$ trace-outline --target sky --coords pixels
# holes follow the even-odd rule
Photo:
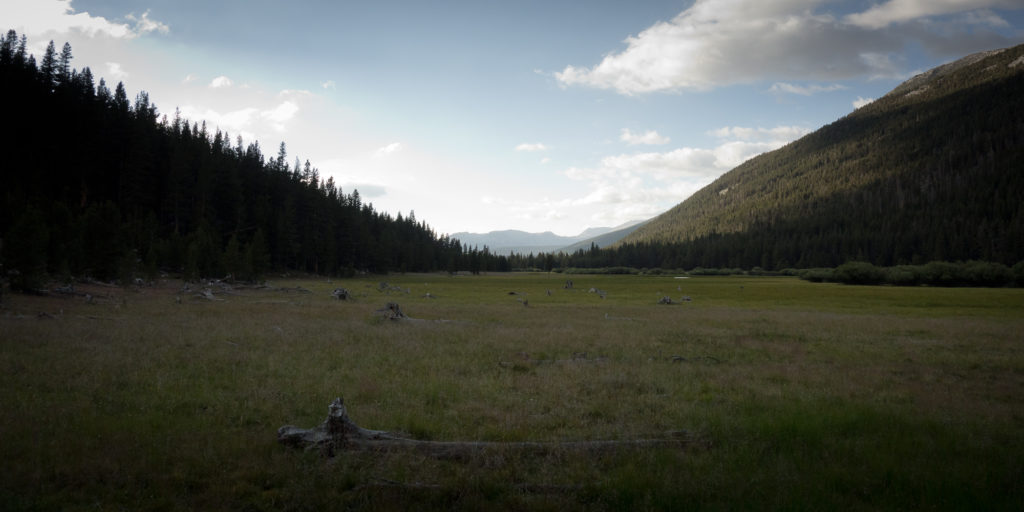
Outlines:
[[[413,214],[440,234],[515,229],[572,236],[590,227],[610,227],[659,215],[748,158],[777,148],[838,119],[882,95],[913,75],[971,53],[1024,43],[1024,0],[637,0],[472,0],[428,2],[409,0],[0,0],[0,28],[25,34],[38,61],[49,41],[72,44],[74,68],[88,67],[112,87],[123,80],[130,98],[145,90],[161,114],[184,117],[259,144],[268,158],[285,142],[289,163],[309,160],[325,180],[330,175],[346,194],[356,190],[380,212]]]

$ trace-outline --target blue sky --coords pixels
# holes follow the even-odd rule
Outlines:
[[[290,160],[307,160],[349,192],[356,189],[379,210],[406,215],[410,210],[440,233],[517,229],[573,235],[588,227],[609,226],[656,216],[750,157],[778,147],[835,120],[919,72],[970,53],[1024,43],[1024,0],[898,0],[498,1],[110,0],[0,0],[0,26],[26,34],[37,59],[49,40],[72,43],[75,68],[87,66],[112,85],[123,79],[131,96],[145,89],[162,113],[182,115],[259,144],[270,157],[285,140]]]

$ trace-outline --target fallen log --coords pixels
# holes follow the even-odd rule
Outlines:
[[[340,397],[331,402],[328,415],[324,422],[309,430],[290,425],[282,426],[278,431],[278,441],[284,445],[308,450],[319,449],[327,456],[333,457],[340,451],[377,451],[412,450],[424,455],[444,459],[465,458],[485,450],[504,449],[546,452],[557,450],[574,450],[603,452],[614,449],[658,446],[665,447],[679,447],[694,443],[694,437],[687,431],[670,432],[663,438],[620,440],[562,441],[539,442],[533,441],[510,442],[468,441],[427,441],[406,438],[386,431],[370,430],[358,426],[349,417],[343,401]]]

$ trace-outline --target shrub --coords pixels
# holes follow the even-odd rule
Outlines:
[[[833,276],[835,270],[826,268],[813,268],[809,269],[803,269],[798,271],[798,275],[801,279],[813,282],[827,282],[835,280]]]
[[[970,261],[963,265],[962,275],[965,285],[974,286],[996,287],[1010,285],[1013,281],[1013,273],[1007,266],[1000,263],[985,262],[979,261]]]
[[[1024,287],[1024,259],[1016,264],[1012,267],[1011,272],[1013,276],[1015,286]]]
[[[886,274],[884,269],[875,266],[867,262],[847,262],[836,268],[833,275],[833,280],[846,284],[857,284],[866,285],[879,284],[885,281]]]
[[[922,267],[918,266],[904,265],[891,267],[885,269],[885,282],[898,286],[918,286],[922,284],[923,280]]]
[[[928,284],[934,286],[955,286],[962,281],[959,268],[956,264],[948,262],[933,261],[926,264],[923,268],[922,276],[924,284]]]

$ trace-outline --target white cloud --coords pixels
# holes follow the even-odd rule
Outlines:
[[[213,88],[217,88],[230,87],[234,83],[226,76],[221,75],[213,79],[209,85],[209,87]]]
[[[796,126],[779,126],[771,128],[764,128],[760,127],[756,128],[732,126],[734,127],[723,127],[709,132],[709,134],[722,139],[733,139],[743,141],[758,141],[775,142],[782,141],[787,142],[798,138],[811,132],[809,129]]]
[[[147,10],[138,18],[131,13],[125,16],[125,19],[132,21],[135,25],[135,32],[138,34],[152,32],[158,32],[164,34],[169,33],[170,29],[166,24],[149,18],[149,10]]]
[[[129,74],[123,70],[120,63],[114,62],[106,62],[105,64],[108,73],[113,81],[121,81],[125,79]]]
[[[335,89],[336,87],[336,83],[332,80],[328,80],[327,81],[321,82],[320,86],[324,89]]]
[[[858,96],[858,98],[852,102],[854,109],[858,109],[874,101],[874,98],[865,98]]]
[[[539,151],[544,151],[548,149],[544,144],[540,143],[523,143],[516,146],[515,149],[517,151],[534,152]]]
[[[848,88],[839,84],[821,85],[815,84],[804,86],[782,82],[776,82],[770,88],[770,92],[794,94],[808,96],[822,92],[830,92]]]
[[[545,165],[543,164],[547,164],[551,162],[551,158],[547,157],[545,157],[540,160],[540,164]]]
[[[247,107],[222,113],[213,109],[197,107],[193,105],[185,105],[180,108],[182,117],[194,122],[200,122],[205,121],[210,126],[241,135],[246,139],[251,141],[254,139],[253,132],[253,122],[259,113],[259,109],[254,107]]]
[[[1015,0],[891,0],[875,5],[863,12],[850,14],[844,17],[844,21],[856,26],[871,29],[879,29],[894,24],[903,23],[921,18],[942,15],[1000,7],[1007,8],[1022,8],[1021,2]],[[997,26],[1005,26],[1005,21],[988,11],[986,15],[974,16],[973,20]]]
[[[275,107],[261,112],[260,116],[265,119],[271,121],[273,128],[277,131],[284,131],[284,124],[288,121],[292,119],[299,110],[299,106],[293,101],[288,100],[281,103]]]
[[[722,140],[716,146],[707,148],[682,147],[662,152],[641,152],[606,156],[594,167],[572,167],[562,171],[566,177],[584,183],[585,192],[577,198],[561,202],[546,201],[530,203],[530,211],[535,213],[552,210],[567,213],[575,209],[586,207],[601,212],[596,216],[611,226],[631,220],[651,217],[673,206],[729,170],[757,155],[778,148],[810,131],[801,127],[783,126],[768,128],[734,127],[716,129],[711,134]]]
[[[140,18],[130,13],[124,17],[130,23],[121,23],[110,21],[103,17],[91,15],[87,12],[76,12],[71,5],[71,0],[32,0],[30,1],[8,1],[0,2],[0,18],[6,21],[8,27],[30,36],[45,34],[50,32],[65,33],[76,31],[90,37],[101,36],[130,39],[149,32],[169,33],[169,28],[165,24],[149,18],[149,11],[144,12]]]
[[[212,94],[219,94],[221,101],[207,99],[208,104],[228,104],[234,107],[226,111],[193,104],[187,104],[179,108],[183,117],[196,122],[206,121],[211,130],[219,129],[238,135],[249,141],[260,140],[261,144],[267,144],[268,135],[272,133],[279,134],[285,132],[289,122],[293,120],[301,110],[300,103],[303,98],[303,91],[284,91],[278,94],[275,102],[271,103],[272,99],[256,93],[240,97],[234,92],[226,92],[219,89],[208,90]],[[226,93],[230,98],[224,97]]]
[[[964,19],[968,24],[977,25],[988,25],[994,27],[1009,27],[1010,25],[1006,20],[987,9],[973,11],[965,14]]]
[[[393,142],[376,150],[375,155],[381,156],[397,152],[403,149],[403,145],[399,142]]]
[[[790,80],[813,81],[846,79],[859,76],[892,76],[900,71],[889,56],[902,50],[909,44],[918,43],[937,53],[957,55],[997,41],[1013,42],[998,34],[966,28],[971,23],[998,27],[1001,19],[992,13],[977,10],[988,7],[1023,8],[1021,0],[893,0],[841,18],[828,11],[836,3],[826,0],[696,0],[693,4],[670,21],[657,23],[624,41],[625,49],[607,54],[593,67],[568,66],[553,74],[562,86],[583,86],[614,90],[625,95],[663,91],[704,90],[726,85],[768,80]],[[975,14],[951,20],[943,26],[915,22],[934,15],[947,15],[967,12]],[[804,89],[781,82],[778,87],[781,92],[822,92],[811,87]],[[970,37],[957,37],[970,31]],[[885,27],[898,22],[900,27]]]
[[[182,81],[182,83],[187,84],[193,82],[199,78],[194,74],[189,73]]]
[[[632,134],[629,129],[624,128],[621,132],[620,140],[630,145],[661,145],[669,143],[670,139],[667,137],[659,135],[655,130],[649,130],[642,134]]]

